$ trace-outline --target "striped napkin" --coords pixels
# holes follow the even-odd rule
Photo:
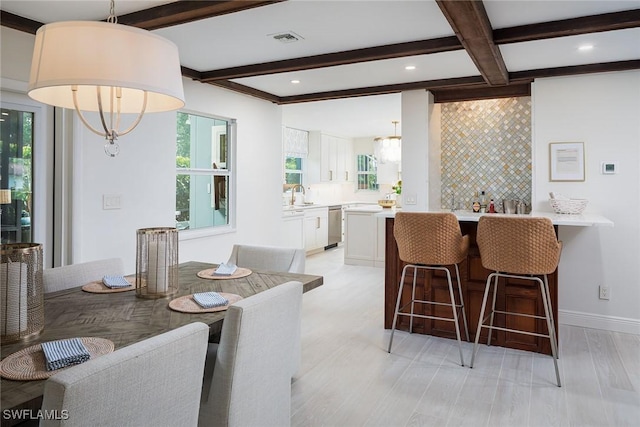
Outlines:
[[[224,306],[228,305],[229,301],[218,293],[216,292],[205,292],[201,293],[197,293],[193,294],[193,298],[197,304],[204,308],[211,308]]]
[[[125,278],[124,276],[111,275],[107,275],[102,278],[102,283],[109,288],[119,288],[130,287],[131,285]]]
[[[90,359],[90,354],[82,342],[79,338],[73,338],[42,343],[41,346],[45,355],[47,371],[50,371],[82,363]]]
[[[237,269],[237,266],[233,264],[229,263],[222,263],[214,270],[213,275],[215,275],[230,276],[234,274]]]

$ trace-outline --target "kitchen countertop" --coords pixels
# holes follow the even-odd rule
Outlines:
[[[584,213],[579,215],[569,214],[557,214],[552,212],[538,211],[534,211],[524,216],[535,217],[542,217],[551,218],[553,225],[574,226],[615,226],[612,221],[598,214]],[[486,215],[513,216],[522,216],[524,215],[505,214],[495,213],[497,214],[479,213],[459,210],[454,212],[459,221],[464,221],[477,222],[481,216]],[[396,207],[389,209],[385,209],[375,215],[377,216],[388,217],[395,217]],[[451,212],[449,211],[441,211],[444,212]]]
[[[353,205],[354,204],[365,205],[348,209],[362,209],[360,208],[369,209],[373,208],[376,211],[383,209],[376,204],[372,202],[364,202],[352,201],[350,202],[322,203],[311,203],[300,205],[287,205],[282,207],[283,217],[291,217],[300,216],[304,215],[304,210],[318,208],[323,208],[333,206]]]

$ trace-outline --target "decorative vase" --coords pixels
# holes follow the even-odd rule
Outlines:
[[[44,328],[44,297],[42,277],[43,264],[42,245],[35,243],[12,243],[1,245],[0,278],[0,342],[7,343],[30,339],[41,333]]]
[[[176,293],[178,289],[178,229],[171,227],[158,227],[154,228],[146,228],[137,230],[136,271],[136,296],[142,298],[162,298],[170,296]]]

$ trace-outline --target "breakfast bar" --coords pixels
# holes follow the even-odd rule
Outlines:
[[[455,211],[463,235],[469,235],[470,246],[467,258],[460,265],[461,284],[470,336],[475,336],[485,287],[485,283],[490,271],[483,268],[476,240],[477,223],[481,215],[505,215],[503,214],[483,214],[464,211]],[[393,232],[395,213],[395,209],[384,209],[374,215],[385,220],[385,297],[384,320],[385,328],[390,329],[392,324],[400,277],[405,264],[399,259],[397,247]],[[541,316],[545,315],[542,300],[535,284],[529,281],[501,278],[507,281],[504,286],[499,287],[496,303],[496,310],[521,312]],[[417,278],[417,297],[446,303],[450,298],[445,272],[419,270]],[[492,345],[550,354],[551,350],[549,340],[535,336],[498,331],[492,335]],[[601,216],[590,214],[573,215],[544,212],[532,212],[526,216],[547,217],[551,219],[557,232],[559,226],[614,226],[611,221]],[[454,323],[429,319],[413,319],[413,332],[455,339]],[[540,333],[546,332],[546,326],[540,319],[526,318],[509,319],[506,325],[504,315],[496,315],[495,322],[496,326],[516,327],[517,329]],[[554,320],[557,330],[558,320],[558,288],[560,281],[557,270],[548,276]],[[450,308],[443,306],[428,306],[420,305],[415,308],[419,314],[446,316],[450,315]],[[401,330],[409,330],[409,318],[399,317],[397,328]],[[410,287],[404,287],[402,304],[410,299]],[[486,334],[481,334],[481,341],[487,339]]]

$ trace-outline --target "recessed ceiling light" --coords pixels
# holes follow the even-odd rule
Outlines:
[[[413,65],[409,65],[405,67],[405,70],[415,70],[416,68],[417,67]]]
[[[290,81],[292,82],[290,83],[295,84],[299,84],[300,82],[300,80],[295,79]]]
[[[579,52],[580,51],[588,51],[593,49],[595,47],[591,44],[585,44],[578,47]]]

